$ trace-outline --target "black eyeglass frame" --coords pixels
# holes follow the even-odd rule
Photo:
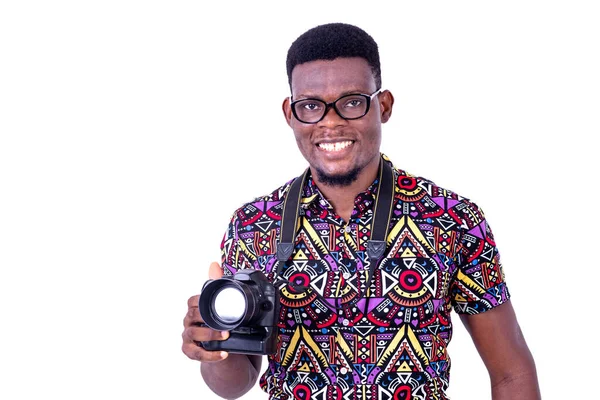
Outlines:
[[[337,115],[341,118],[345,120],[354,120],[359,119],[363,117],[369,112],[372,99],[384,90],[381,88],[371,94],[357,93],[352,93],[344,95],[332,102],[328,103],[321,99],[315,98],[308,98],[296,100],[291,102],[290,106],[293,114],[296,119],[301,122],[307,124],[315,124],[323,120],[329,111],[330,108],[333,108]],[[361,115],[357,117],[348,118],[343,116],[336,106],[335,104],[339,101],[347,97],[351,97],[352,96],[361,96],[365,98],[367,103],[366,104],[365,112]],[[307,101],[312,100],[317,101],[325,105],[325,109],[322,116],[319,120],[312,122],[308,122],[303,120],[299,118],[296,111],[295,105],[300,102]]]

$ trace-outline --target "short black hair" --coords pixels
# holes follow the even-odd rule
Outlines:
[[[292,72],[295,66],[307,62],[319,60],[333,60],[339,57],[360,57],[366,60],[372,70],[377,89],[381,88],[381,72],[378,46],[374,39],[362,29],[352,25],[343,23],[329,23],[312,28],[301,35],[293,42],[288,51],[286,64],[287,68],[288,81],[291,89],[292,77]]]

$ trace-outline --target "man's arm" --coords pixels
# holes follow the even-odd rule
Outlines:
[[[460,315],[462,322],[470,334],[479,353],[488,371],[491,382],[493,400],[537,400],[541,399],[535,364],[517,321],[514,310],[510,301],[484,313],[473,315]]]
[[[198,305],[200,295],[196,295],[189,298],[188,303],[188,311],[184,319],[184,325],[182,351],[191,359],[200,361],[201,374],[208,387],[219,396],[228,399],[234,399],[240,397],[249,391],[256,383],[260,370],[262,360],[261,356],[254,356],[239,354],[231,354],[219,351],[209,351],[199,346],[197,342],[216,340],[226,340],[229,336],[229,332],[221,332],[213,330],[205,325],[200,315]],[[218,263],[212,263],[209,270],[209,279],[220,279],[224,273]]]
[[[235,399],[240,397],[249,391],[254,385],[260,372],[262,357],[256,356],[237,354],[230,354],[224,360],[216,362],[201,362],[201,373],[205,382],[213,392],[226,399]]]

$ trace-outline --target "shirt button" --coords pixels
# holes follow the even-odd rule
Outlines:
[[[348,233],[352,231],[351,230],[350,226],[346,226],[344,230],[346,230],[344,231]]]
[[[347,280],[351,277],[351,274],[348,272],[344,272],[343,274],[343,278]]]
[[[348,372],[348,369],[345,367],[341,367],[343,368],[340,368],[340,372],[343,376],[344,375]]]
[[[343,318],[342,323],[344,326],[348,326],[349,325],[349,321],[348,319],[344,319]]]

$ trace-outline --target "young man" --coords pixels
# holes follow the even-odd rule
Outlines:
[[[262,270],[269,279],[287,282],[281,290],[277,351],[268,358],[269,364],[259,383],[272,399],[446,399],[450,365],[446,349],[452,335],[451,310],[456,310],[470,333],[491,377],[492,399],[540,399],[534,362],[516,321],[492,233],[481,210],[472,201],[394,167],[389,159],[380,153],[381,125],[391,117],[394,98],[390,92],[382,89],[378,49],[372,38],[359,28],[344,24],[328,24],[311,29],[299,37],[288,50],[287,67],[292,96],[283,101],[283,113],[310,168],[301,186],[299,223],[291,256],[279,265],[275,255],[283,204],[292,182],[236,210],[222,243],[223,263],[210,265],[211,279],[246,268]],[[201,371],[207,385],[223,398],[236,398],[247,392],[257,381],[261,363],[260,357],[206,351],[194,342],[226,339],[229,333],[196,326],[202,321],[197,309],[198,295],[189,300],[183,336],[183,353],[201,362]],[[389,182],[389,204],[386,211],[384,254],[375,257],[368,244],[374,234],[374,210],[388,195],[383,182]]]

